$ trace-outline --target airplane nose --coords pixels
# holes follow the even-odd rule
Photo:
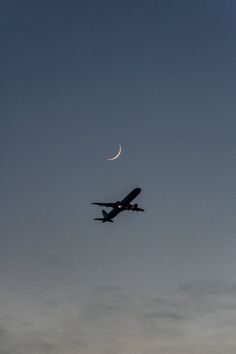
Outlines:
[[[141,188],[137,187],[136,189],[135,187],[135,191],[138,195],[141,191]]]

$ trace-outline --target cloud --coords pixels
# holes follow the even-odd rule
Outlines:
[[[234,293],[236,292],[236,283],[231,283],[228,281],[201,281],[197,282],[186,282],[181,286],[181,290],[185,293],[191,294],[195,296],[199,296],[218,295]]]
[[[46,256],[39,258],[48,265],[49,265],[53,267],[65,270],[67,270],[71,268],[71,266],[70,264],[59,259],[52,256],[44,257]]]
[[[226,286],[216,283],[203,283],[186,283],[181,286],[179,291],[165,296],[147,297],[130,293],[119,287],[109,286],[101,286],[93,288],[86,300],[86,305],[81,309],[76,307],[73,313],[66,313],[58,318],[56,323],[49,325],[50,318],[45,319],[45,328],[37,329],[32,318],[32,326],[19,325],[10,327],[8,322],[2,322],[0,329],[0,354],[72,354],[76,353],[85,354],[144,354],[164,353],[173,354],[220,354],[224,352],[228,354],[235,353],[236,343],[234,336],[236,324],[236,301],[231,292],[232,285]],[[60,303],[56,304],[55,313],[60,310]],[[53,304],[44,304],[50,309]]]

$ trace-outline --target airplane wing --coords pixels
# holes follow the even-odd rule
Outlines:
[[[101,206],[114,208],[118,205],[115,203],[95,203],[97,202],[93,203],[92,204]]]
[[[136,211],[140,211],[144,212],[144,209],[138,207],[134,210]]]

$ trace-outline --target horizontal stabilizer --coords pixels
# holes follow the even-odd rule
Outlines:
[[[102,223],[107,222],[112,222],[113,224],[113,220],[104,218],[94,218],[94,220],[98,220],[104,222]]]

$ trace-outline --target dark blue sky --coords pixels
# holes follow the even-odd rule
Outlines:
[[[0,354],[75,354],[161,353],[200,354],[235,353],[235,265],[235,242],[236,114],[236,42],[235,1],[170,1],[3,1],[0,6],[1,49],[0,162],[1,169],[0,280]],[[101,216],[101,210],[89,203],[96,201],[118,201],[137,185],[143,190],[137,201],[146,210],[143,214],[123,213],[116,218],[114,224],[95,223],[92,218]],[[120,158],[112,162],[105,160],[117,152],[119,142],[124,150]]]

